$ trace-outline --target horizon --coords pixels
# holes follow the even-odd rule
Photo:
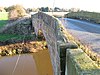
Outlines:
[[[48,7],[52,8],[56,7],[69,9],[74,8],[80,8],[78,9],[92,12],[100,12],[99,8],[97,7],[99,7],[99,3],[100,1],[98,0],[91,0],[93,1],[89,0],[88,1],[86,0],[73,0],[75,1],[71,0],[65,0],[67,1],[63,0],[58,0],[60,1],[56,0],[42,0],[44,1],[40,0],[32,0],[28,1],[22,0],[18,1],[20,0],[12,0],[14,1],[10,0],[0,0],[0,6],[7,7],[14,5],[19,4],[26,8],[33,8]]]

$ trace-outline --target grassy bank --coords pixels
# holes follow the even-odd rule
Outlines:
[[[98,23],[99,25],[100,21],[100,13],[92,12],[80,11],[82,12],[72,12],[65,15],[65,17],[69,18],[78,19],[89,21],[94,23]]]
[[[8,17],[8,12],[0,12],[0,28],[1,28],[7,23]]]
[[[8,12],[0,12],[0,20],[8,20]]]
[[[36,39],[32,37],[35,37],[35,34],[28,35],[26,36],[22,35],[10,34],[0,34],[0,42],[3,42],[7,41],[12,42],[12,41],[19,42],[20,40],[20,42],[24,40],[33,40]]]

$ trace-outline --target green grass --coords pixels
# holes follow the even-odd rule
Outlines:
[[[77,19],[87,20],[88,21],[96,23],[100,23],[100,13],[93,12],[81,11],[79,12],[71,12],[65,15],[65,17]]]
[[[1,28],[8,23],[7,22],[6,20],[2,20],[1,22],[0,20],[0,28]]]
[[[8,34],[0,34],[0,41],[4,41],[10,39],[14,37],[16,37],[16,35]]]
[[[4,41],[13,39],[16,40],[23,40],[24,37],[24,35],[20,35],[12,34],[0,34],[0,41]],[[25,39],[24,40],[29,40],[34,39],[35,35],[31,34],[33,35],[25,36]]]
[[[8,12],[0,12],[0,20],[8,20]]]
[[[8,16],[8,12],[0,12],[0,28],[2,28],[6,23],[7,25]]]

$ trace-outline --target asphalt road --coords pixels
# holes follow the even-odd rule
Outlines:
[[[61,20],[66,28],[69,32],[71,35],[72,33],[72,37],[73,35],[76,39],[80,40],[81,43],[90,47],[92,51],[93,51],[100,55],[100,24],[95,24],[87,22],[74,19],[63,18],[65,19]]]

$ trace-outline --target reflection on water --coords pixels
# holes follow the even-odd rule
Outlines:
[[[18,63],[14,72],[14,75],[37,75],[37,71],[36,67],[35,62],[32,55],[28,55],[24,54],[26,55],[21,55],[19,59]],[[0,60],[0,72],[1,74],[0,75],[2,74],[5,75],[11,75],[15,67],[16,62],[18,58],[18,54],[17,56],[9,57],[4,57],[1,59]]]
[[[14,56],[10,57],[2,57],[0,60],[0,75],[12,75],[13,70],[14,71],[13,75],[53,75],[53,74],[50,58],[47,50],[44,50],[36,53],[30,54],[24,54],[20,56],[20,58],[19,55]],[[18,64],[15,63],[18,61]],[[14,70],[15,67],[15,72]],[[19,58],[18,60],[18,56]]]
[[[38,71],[38,75],[54,75],[53,72],[53,71],[50,58],[49,53],[49,51],[48,50],[44,50],[33,54],[34,60],[35,60]]]

